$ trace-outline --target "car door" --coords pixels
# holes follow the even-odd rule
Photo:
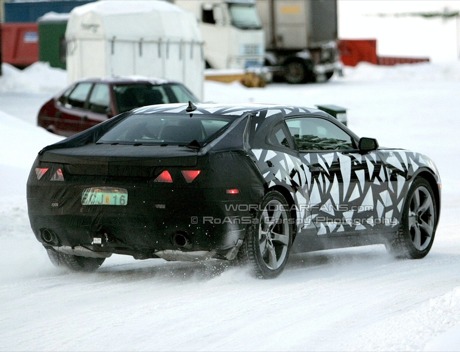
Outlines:
[[[106,120],[113,115],[111,106],[110,101],[110,89],[108,83],[95,83],[91,90],[88,100],[88,110],[86,115],[81,121],[81,130],[85,130]]]
[[[309,216],[305,221],[314,223],[319,236],[350,233],[361,231],[371,232],[380,229],[384,224],[385,215],[384,211],[387,200],[387,174],[376,150],[363,154],[359,153],[356,138],[339,125],[321,116],[301,116],[287,119],[286,124],[300,154],[305,170],[308,193],[307,205],[309,212]]]
[[[77,83],[65,99],[60,100],[59,112],[56,121],[56,132],[63,135],[71,135],[84,130],[83,121],[88,118],[87,99],[93,85],[93,83],[88,82],[80,82],[82,83]]]

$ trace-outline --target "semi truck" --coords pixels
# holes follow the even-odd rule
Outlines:
[[[206,66],[208,68],[223,69],[255,69],[263,66],[265,50],[264,45],[264,32],[261,21],[255,6],[255,1],[249,0],[169,0],[178,6],[195,14],[199,22],[204,43],[204,51]]]
[[[277,80],[284,80],[290,83],[301,83],[328,80],[334,73],[342,71],[337,44],[337,0],[169,0],[177,5],[194,13],[198,19],[205,44],[204,48],[207,67],[219,69],[269,67]]]
[[[265,32],[266,47],[265,64],[279,68],[273,72],[290,83],[303,83],[313,81],[322,81],[330,79],[335,72],[340,73],[342,67],[337,43],[338,35],[337,0],[256,0],[256,4]]]

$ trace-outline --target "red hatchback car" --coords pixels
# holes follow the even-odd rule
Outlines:
[[[181,83],[159,80],[132,78],[95,78],[77,81],[45,103],[38,112],[38,125],[56,134],[68,136],[87,129],[120,113],[142,106],[169,103],[199,102],[190,90]]]

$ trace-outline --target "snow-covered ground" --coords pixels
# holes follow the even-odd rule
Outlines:
[[[25,184],[31,164],[39,148],[62,139],[35,126],[36,112],[45,100],[66,85],[66,73],[38,64],[22,72],[4,65],[4,75],[0,80],[0,351],[103,351],[151,350],[160,351],[282,351],[460,351],[460,238],[455,220],[460,211],[459,164],[460,98],[460,66],[459,62],[391,67],[375,67],[365,64],[345,71],[345,76],[324,84],[297,85],[273,84],[265,88],[249,89],[237,84],[205,83],[205,100],[224,102],[273,102],[309,106],[328,103],[348,107],[349,125],[358,135],[376,137],[383,146],[398,146],[426,153],[437,163],[443,180],[443,193],[441,219],[432,252],[423,260],[395,260],[380,246],[318,252],[293,256],[283,274],[277,280],[255,280],[243,269],[225,267],[218,262],[196,263],[169,263],[162,260],[136,261],[130,257],[111,256],[95,274],[83,274],[61,271],[53,267],[29,228],[25,196]]]

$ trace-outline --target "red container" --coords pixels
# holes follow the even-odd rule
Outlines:
[[[378,59],[378,64],[380,65],[391,66],[399,64],[409,64],[426,62],[430,62],[430,58],[426,57],[419,58],[413,57],[395,57],[383,56],[379,56]]]
[[[343,39],[339,41],[339,48],[342,61],[344,65],[349,66],[356,66],[360,62],[368,62],[374,64],[378,64],[377,49],[377,41],[374,39],[364,39],[354,40]]]
[[[35,23],[3,23],[1,26],[1,32],[2,38],[1,42],[2,48],[2,56],[3,62],[11,64],[20,67],[24,67],[38,61],[38,25]]]

